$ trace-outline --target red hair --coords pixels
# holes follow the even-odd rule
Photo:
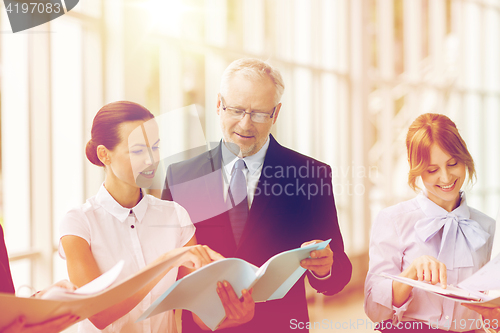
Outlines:
[[[85,149],[88,160],[95,165],[100,166],[104,166],[97,156],[97,147],[100,145],[104,145],[107,149],[112,150],[120,143],[122,139],[119,134],[119,128],[122,123],[131,121],[146,120],[154,118],[154,115],[144,107],[136,103],[127,101],[120,101],[110,103],[104,106],[99,110],[94,118],[91,131],[91,138],[87,144]]]
[[[460,162],[464,163],[467,169],[470,183],[476,175],[474,166],[474,162],[467,148],[466,144],[460,135],[454,122],[444,115],[432,113],[427,113],[421,115],[413,122],[409,128],[406,140],[406,144],[410,169],[408,177],[408,184],[415,191],[418,187],[416,184],[416,178],[422,174],[428,167],[430,163],[430,150],[432,145],[436,144],[445,152]]]

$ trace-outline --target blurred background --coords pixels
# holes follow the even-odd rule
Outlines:
[[[142,104],[158,116],[187,105],[196,114],[207,141],[218,141],[221,136],[216,110],[216,99],[222,72],[231,61],[243,57],[256,57],[268,61],[281,71],[286,85],[279,120],[272,132],[281,144],[332,165],[335,198],[346,250],[354,266],[352,281],[342,293],[331,298],[309,292],[311,320],[329,319],[342,324],[366,318],[362,308],[363,284],[367,269],[370,227],[374,216],[383,208],[415,196],[406,183],[408,169],[404,139],[409,125],[420,113],[431,112],[445,113],[455,121],[476,163],[477,183],[466,188],[468,204],[496,218],[500,198],[500,0],[105,0],[81,0],[74,10],[53,21],[26,31],[12,34],[4,9],[0,18],[1,140],[0,179],[2,183],[0,214],[18,295],[31,295],[29,286],[38,290],[66,276],[65,262],[57,254],[59,221],[68,210],[96,193],[104,178],[103,171],[86,160],[83,149],[89,138],[92,119],[102,105],[117,100],[130,100]],[[187,116],[171,127],[179,139],[168,144],[183,148],[192,146],[192,119]],[[371,331],[369,325],[359,322],[341,330]],[[500,252],[498,238],[493,253]]]

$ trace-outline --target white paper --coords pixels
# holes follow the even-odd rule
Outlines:
[[[381,273],[380,275],[411,286],[436,294],[440,296],[449,296],[457,300],[470,301],[474,301],[489,300],[492,298],[485,294],[476,295],[476,293],[473,294],[467,291],[457,287],[448,284],[446,289],[442,288],[440,283],[436,285],[431,284],[423,281],[419,281],[403,277],[393,275],[385,273]]]
[[[105,289],[113,284],[116,280],[120,274],[123,268],[124,264],[124,260],[121,260],[112,268],[102,275],[83,286],[74,291],[75,294],[81,294],[88,295],[97,293]]]
[[[136,320],[140,321],[160,313],[173,309],[185,309],[196,313],[205,324],[214,331],[225,318],[225,311],[223,306],[216,291],[218,281],[226,280],[230,283],[238,297],[241,297],[241,289],[248,289],[255,279],[255,275],[257,267],[237,258],[226,258],[207,265],[179,280],[173,285],[161,296]]]
[[[131,276],[124,280],[95,294],[90,295],[78,294],[71,294],[71,300],[57,300],[17,297],[11,294],[0,294],[0,327],[6,326],[21,315],[25,316],[27,324],[39,323],[63,314],[70,313],[79,316],[82,320],[102,311],[115,304],[127,299],[161,274],[167,269],[172,267],[184,253],[188,251],[190,247],[184,247],[169,252],[170,256],[163,261],[157,263]]]
[[[283,298],[286,294],[306,270],[300,266],[300,261],[309,257],[309,253],[314,250],[320,250],[325,248],[328,244],[330,240],[319,243],[316,243],[303,247],[280,253],[274,256],[265,263],[261,268],[262,270],[259,275],[257,280],[253,286],[253,291],[252,296],[255,302],[259,302]]]
[[[47,292],[43,294],[41,298],[44,299],[63,301],[71,300],[81,298],[80,294],[81,295],[89,295],[96,294],[104,290],[115,282],[122,270],[124,265],[124,261],[122,260],[112,268],[105,273],[83,286],[79,288],[74,291],[69,291],[63,288],[57,287],[50,288]]]
[[[500,306],[500,292],[492,292],[488,295],[478,292],[469,292],[464,290],[459,287],[448,285],[446,289],[441,288],[440,285],[434,285],[424,282],[414,280],[385,273],[383,273],[378,275],[398,281],[434,294],[438,296],[462,303],[476,304],[485,307],[495,308]]]
[[[475,273],[458,284],[459,287],[466,290],[477,291],[496,290],[500,289],[500,253],[496,257],[491,260],[485,265]]]

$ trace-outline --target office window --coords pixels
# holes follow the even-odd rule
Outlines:
[[[95,0],[51,22],[17,34],[1,34],[2,93],[1,115],[2,123],[2,167],[3,199],[3,223],[15,286],[20,295],[31,295],[32,289],[20,287],[26,285],[38,290],[67,275],[65,264],[57,255],[59,222],[66,211],[76,205],[83,203],[85,198],[96,191],[103,178],[101,171],[88,165],[84,158],[84,148],[90,132],[90,121],[103,103],[102,49],[101,26],[102,2]],[[2,12],[2,27],[5,32],[10,29],[5,13]]]
[[[243,57],[259,57],[280,68],[286,85],[279,119],[273,133],[282,144],[331,165],[338,215],[347,253],[354,262],[366,262],[371,222],[380,209],[415,196],[406,183],[408,169],[404,139],[409,125],[422,112],[446,113],[456,122],[476,162],[478,181],[467,193],[470,205],[492,216],[496,216],[500,200],[500,176],[497,170],[500,157],[500,63],[500,0],[180,0],[176,1],[84,0],[72,12],[29,33],[0,35],[2,149],[3,219],[16,285],[27,284],[40,288],[65,275],[65,263],[57,257],[58,225],[64,213],[95,193],[103,179],[103,171],[86,160],[83,149],[89,137],[92,119],[99,108],[107,102],[126,99],[143,104],[157,115],[188,106],[189,112],[175,120],[172,137],[163,147],[180,151],[198,144],[200,139],[194,132],[194,120],[202,129],[207,141],[219,141],[221,133],[215,107],[222,72],[231,61]],[[10,29],[4,12],[0,18],[3,30]]]

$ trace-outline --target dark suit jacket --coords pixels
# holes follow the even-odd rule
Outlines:
[[[338,293],[350,281],[352,266],[344,251],[343,242],[337,220],[337,215],[332,191],[331,168],[325,164],[279,145],[271,135],[270,142],[255,195],[239,245],[235,243],[227,210],[229,209],[223,198],[223,184],[221,168],[221,143],[214,149],[188,160],[171,165],[168,169],[162,199],[174,200],[187,209],[196,228],[197,243],[207,245],[224,256],[241,258],[259,267],[275,254],[298,247],[304,242],[316,239],[324,240],[332,238],[330,245],[334,254],[334,261],[331,278],[326,280],[317,280],[308,272],[310,283],[315,289],[328,295]],[[227,332],[282,332],[291,330],[294,322],[308,322],[308,315],[303,276],[283,299],[257,304],[254,319],[248,323],[237,327],[223,330]],[[192,321],[191,313],[183,316],[183,332],[199,332],[198,326]]]

